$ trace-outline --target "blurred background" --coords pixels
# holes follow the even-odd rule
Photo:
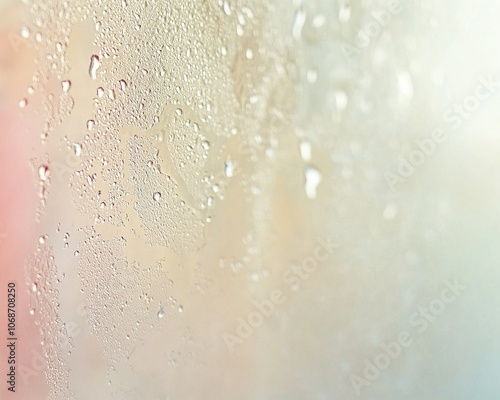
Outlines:
[[[500,375],[499,308],[500,212],[498,109],[500,105],[499,6],[495,1],[302,0],[267,2],[258,0],[160,1],[111,0],[99,2],[42,0],[0,1],[0,330],[1,399],[51,400],[282,399],[498,399]],[[8,391],[7,283],[16,282],[16,392]]]

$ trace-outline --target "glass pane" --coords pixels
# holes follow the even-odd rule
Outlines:
[[[104,1],[0,0],[0,259],[1,399],[51,400],[282,399],[496,399],[500,365],[498,273],[500,212],[498,109],[500,80],[498,55],[500,4],[492,0],[471,1],[325,0],[264,1],[260,0],[108,0]]]

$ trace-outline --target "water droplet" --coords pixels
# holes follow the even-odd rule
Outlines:
[[[387,205],[383,212],[383,215],[384,219],[389,220],[391,220],[397,215],[398,211],[397,207],[395,206],[396,205],[391,204]]]
[[[222,0],[222,8],[224,12],[227,16],[230,16],[232,13],[232,11],[228,0]]]
[[[34,308],[30,308],[29,313],[32,317],[35,313],[35,309]]]
[[[23,28],[22,26],[20,33],[21,31],[21,36],[26,39],[29,38],[30,34],[30,31],[28,27],[24,26]]]
[[[342,112],[346,109],[347,104],[348,100],[347,95],[344,90],[338,90],[334,92],[335,102],[338,110]]]
[[[109,89],[108,92],[108,98],[112,100],[115,100],[115,93],[113,89]]]
[[[160,142],[163,142],[165,139],[165,131],[163,130],[159,132],[157,136],[157,140]]]
[[[159,202],[161,198],[161,193],[159,192],[155,192],[153,195],[153,197],[154,201]]]
[[[19,100],[19,104],[18,102],[20,108],[23,108],[27,106],[28,102],[29,101],[25,98],[21,98],[23,99]]]
[[[311,154],[312,152],[311,147],[311,143],[306,139],[301,139],[300,143],[299,144],[301,157],[304,162],[309,162],[311,159]]]
[[[61,82],[62,88],[62,89],[64,92],[68,92],[71,86],[71,81],[69,80],[64,80]]]
[[[122,79],[123,80],[119,80],[119,85],[121,90],[124,91],[126,90],[127,85],[126,81]]]
[[[209,150],[210,146],[210,143],[209,142],[205,140],[205,142],[204,140],[201,144],[202,146],[205,150]]]
[[[315,28],[321,28],[325,25],[326,19],[325,15],[319,14],[315,16],[314,17],[312,20],[312,26]]]
[[[98,56],[94,54],[95,55],[92,55],[90,59],[89,72],[90,77],[95,80],[97,77],[97,70],[100,68],[101,64]]]
[[[80,253],[77,249],[74,253],[74,256],[77,257],[81,254]]]
[[[301,37],[304,24],[306,20],[306,14],[301,7],[296,10],[293,20],[292,34],[295,39],[299,39]]]
[[[250,60],[251,59],[253,59],[253,51],[251,49],[247,49],[245,53],[246,58]]]
[[[38,290],[38,284],[35,282],[33,282],[32,287],[32,292],[36,293]]]
[[[73,146],[73,151],[74,153],[78,158],[81,154],[82,150],[82,146],[78,143],[74,143]]]
[[[315,168],[311,166],[307,166],[305,170],[305,188],[306,194],[309,199],[315,199],[317,194],[317,187],[321,181],[321,175],[319,171]]]
[[[157,316],[159,319],[163,319],[164,318],[166,314],[164,310],[162,309],[164,308],[160,308],[159,312],[158,310]]]
[[[92,131],[95,125],[95,121],[93,120],[88,120],[87,123],[87,129],[88,131]]]
[[[97,90],[97,95],[99,98],[103,97],[104,93],[104,89],[102,87],[98,87]]]
[[[39,32],[38,31],[35,35],[35,40],[39,43],[41,43],[42,39],[42,34]]]
[[[46,181],[49,175],[49,167],[46,165],[41,165],[38,170],[39,179],[42,181]]]
[[[179,305],[178,310],[179,313],[182,313],[183,311],[183,306],[181,305]]]
[[[234,173],[234,165],[232,161],[228,159],[224,164],[224,171],[226,176],[228,177],[232,177]]]
[[[408,97],[412,97],[413,95],[413,86],[412,79],[410,75],[407,71],[400,71],[398,74],[397,78],[398,80],[398,84],[401,94]]]
[[[318,75],[317,70],[316,70],[312,68],[307,71],[307,79],[308,83],[312,84],[316,82],[317,81],[317,77]]]
[[[342,4],[339,11],[339,21],[343,23],[347,22],[350,18],[351,14],[351,9],[350,5],[346,2],[347,3]]]

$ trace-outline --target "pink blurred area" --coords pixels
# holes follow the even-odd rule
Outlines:
[[[41,349],[38,329],[29,313],[28,295],[24,275],[24,263],[27,256],[35,250],[37,229],[36,219],[37,193],[34,183],[34,172],[29,162],[39,138],[40,125],[39,114],[35,104],[30,104],[27,88],[30,84],[34,66],[34,55],[20,35],[20,31],[26,11],[21,2],[4,3],[0,2],[0,188],[0,329],[1,333],[0,338],[0,398],[24,400],[36,398],[44,392],[45,380],[39,356]],[[7,377],[7,286],[9,282],[16,282],[16,333],[18,340],[16,350],[16,393],[8,392]],[[19,101],[24,98],[28,98],[28,105],[22,109],[19,105]]]

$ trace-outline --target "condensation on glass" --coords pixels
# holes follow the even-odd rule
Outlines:
[[[363,372],[363,360],[376,355],[373,346],[398,334],[422,299],[437,291],[416,278],[433,274],[421,261],[432,256],[437,237],[450,233],[453,195],[461,193],[459,181],[447,181],[448,195],[432,186],[427,197],[418,194],[419,185],[434,175],[433,159],[407,173],[397,175],[399,155],[411,152],[417,140],[447,123],[442,118],[448,80],[489,75],[486,66],[470,62],[459,65],[440,58],[444,51],[460,53],[459,47],[449,49],[443,30],[466,32],[460,23],[475,10],[461,2],[334,1],[186,0],[153,1],[113,0],[100,2],[39,0],[27,2],[27,17],[19,33],[37,56],[27,96],[19,99],[19,109],[26,110],[38,102],[43,113],[35,156],[31,161],[38,198],[37,222],[42,232],[24,268],[32,316],[39,327],[49,399],[305,399],[358,398],[350,377]],[[401,398],[427,377],[417,348],[409,348],[410,355],[379,380],[371,398]],[[442,378],[451,383],[456,377],[451,371]],[[494,23],[484,14],[485,31]],[[392,384],[391,395],[377,397]],[[438,221],[431,230],[426,219]]]

